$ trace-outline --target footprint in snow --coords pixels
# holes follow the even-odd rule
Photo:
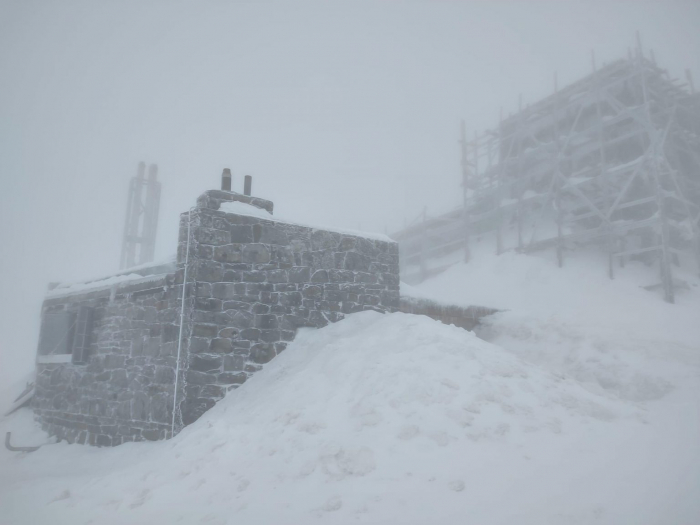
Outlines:
[[[206,482],[206,479],[204,478],[200,478],[197,482],[192,485],[192,489],[190,490],[195,490],[195,491],[202,487]]]
[[[432,440],[439,446],[443,447],[448,445],[450,441],[450,438],[447,433],[441,431],[431,434]]]
[[[226,525],[227,521],[226,518],[218,516],[214,514],[208,514],[200,519],[200,523],[206,523],[212,525]]]
[[[150,496],[150,490],[148,489],[143,489],[138,495],[135,500],[131,503],[130,508],[134,509],[144,504]]]
[[[402,440],[409,440],[416,436],[419,432],[419,427],[415,425],[409,425],[401,428],[399,432],[397,437]]]
[[[464,482],[461,480],[454,480],[450,482],[449,483],[449,488],[454,491],[456,492],[460,492],[464,490],[465,486]]]
[[[322,508],[326,512],[333,512],[339,510],[342,506],[342,499],[338,496],[333,496],[326,501]]]
[[[47,505],[49,505],[52,503],[63,500],[71,498],[71,494],[70,490],[66,489],[63,491],[58,495],[50,501],[49,501]]]

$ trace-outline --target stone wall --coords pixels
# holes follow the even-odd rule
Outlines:
[[[146,278],[146,282],[72,294],[50,296],[43,302],[42,315],[63,311],[76,310],[79,305],[92,307],[93,321],[86,364],[66,362],[47,363],[37,362],[36,388],[32,404],[42,427],[50,433],[68,441],[98,445],[117,445],[127,441],[163,439],[170,434],[180,308],[181,287],[173,284],[174,274]]]
[[[50,292],[42,307],[42,315],[90,306],[93,316],[93,325],[84,361],[43,362],[38,357],[36,391],[32,404],[43,427],[52,434],[72,442],[107,445],[146,439],[163,439],[170,436],[175,406],[175,433],[213,406],[228,391],[239,386],[286,347],[300,327],[320,327],[343,318],[347,314],[369,309],[388,313],[399,309],[398,245],[394,242],[323,230],[264,218],[219,211],[221,202],[238,201],[272,212],[271,202],[230,192],[208,191],[199,198],[196,207],[181,216],[177,262],[163,274],[130,283],[69,293]]]
[[[267,219],[219,211],[218,207],[228,194],[224,192],[208,192],[218,198],[199,199],[199,207],[181,216],[178,264],[184,267],[190,220],[188,275],[187,362],[182,366],[185,397],[180,406],[183,425],[195,420],[229,390],[237,387],[285,348],[300,327],[320,327],[343,318],[345,314],[371,309],[383,312],[397,311],[399,306],[398,245],[393,242],[329,231]]]
[[[458,306],[442,304],[428,299],[409,297],[403,296],[400,300],[400,311],[406,313],[418,315],[425,315],[448,325],[452,325],[463,328],[467,330],[473,330],[479,323],[481,318],[497,312],[498,310],[490,308],[477,306],[462,307]]]

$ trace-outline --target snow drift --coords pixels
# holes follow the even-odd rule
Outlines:
[[[689,290],[678,293],[676,305],[665,304],[659,296],[642,288],[651,273],[642,263],[632,263],[612,282],[601,269],[604,265],[599,254],[583,253],[567,261],[560,270],[552,260],[510,252],[497,256],[481,251],[469,265],[460,264],[417,287],[402,286],[402,293],[457,304],[468,302],[501,309],[500,313],[486,318],[479,333],[484,338],[528,361],[577,379],[586,387],[632,401],[643,401],[660,398],[673,388],[677,373],[697,376],[700,359],[700,281],[697,276],[687,275]]]
[[[413,315],[363,312],[320,330],[301,330],[293,343],[260,372],[170,442],[125,444],[112,450],[52,443],[29,455],[0,453],[0,514],[3,524],[303,523],[586,524],[590,523],[683,524],[700,523],[700,390],[695,297],[690,291],[684,303],[671,308],[631,282],[616,282],[605,288],[585,268],[557,270],[546,261],[509,254],[459,268],[410,292],[438,299],[483,298],[490,279],[492,306],[511,309],[495,315],[484,333],[491,343],[458,328]],[[1,431],[19,429],[18,440],[25,444],[46,438],[31,426],[26,410],[0,423]],[[595,301],[578,303],[570,294],[595,295]],[[624,311],[615,319],[615,306],[638,312],[638,321]],[[539,289],[541,301],[526,300],[527,292]]]

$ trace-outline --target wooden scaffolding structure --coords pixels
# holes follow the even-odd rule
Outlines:
[[[472,239],[493,238],[496,254],[511,249],[526,252],[554,248],[560,267],[566,255],[581,245],[597,245],[607,253],[607,274],[613,279],[617,268],[631,258],[657,265],[665,301],[674,302],[673,267],[692,256],[700,268],[700,93],[695,93],[689,71],[686,84],[673,79],[649,57],[645,57],[638,39],[637,48],[626,57],[598,69],[592,56],[592,74],[560,90],[555,79],[554,94],[499,122],[499,126],[467,140],[463,123],[461,136],[463,206],[437,217],[422,216],[393,236],[400,244],[403,280],[417,283],[462,259],[468,261]]]

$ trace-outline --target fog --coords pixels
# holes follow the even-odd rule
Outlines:
[[[700,83],[700,4],[693,2],[341,2],[298,3],[1,1],[0,6],[0,244],[3,250],[0,262],[0,384],[6,385],[33,368],[41,303],[48,281],[81,279],[118,270],[128,181],[136,173],[137,162],[157,163],[163,187],[156,258],[174,252],[179,214],[189,208],[202,191],[218,186],[222,167],[232,168],[235,190],[241,191],[243,174],[253,175],[253,194],[273,200],[278,214],[301,221],[355,229],[392,232],[427,206],[428,213],[442,211],[459,202],[459,121],[464,118],[469,133],[496,125],[501,107],[505,114],[516,109],[520,95],[526,105],[551,92],[555,71],[562,86],[589,72],[592,49],[599,64],[627,55],[639,29],[645,48],[653,48],[658,63],[680,79],[689,67]]]

